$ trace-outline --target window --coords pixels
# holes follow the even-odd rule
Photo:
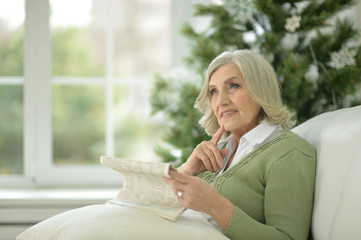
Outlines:
[[[171,25],[175,21],[172,12],[171,0],[137,0],[133,1],[121,0],[34,0],[0,1],[0,111],[0,186],[86,186],[119,185],[119,174],[113,174],[99,164],[99,156],[107,155],[146,160],[156,160],[153,149],[153,139],[157,138],[156,119],[151,118],[148,97],[154,72],[163,73],[169,70],[175,57],[171,55],[171,42],[175,32]]]

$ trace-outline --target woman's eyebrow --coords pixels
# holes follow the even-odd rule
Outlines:
[[[240,81],[240,79],[238,77],[234,76],[227,78],[224,82],[224,84],[228,84],[230,82],[234,80],[236,80]]]
[[[240,81],[241,80],[237,77],[235,76],[231,76],[233,77],[230,77],[223,81],[225,82],[223,82],[225,85],[234,80],[236,80]],[[211,88],[217,87],[215,85],[211,84],[207,87],[210,89]]]

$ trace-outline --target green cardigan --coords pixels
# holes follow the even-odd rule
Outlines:
[[[235,205],[236,209],[224,234],[234,240],[242,239],[261,240],[270,239],[307,239],[309,232],[312,212],[314,188],[316,161],[315,149],[308,142],[286,128],[282,134],[246,156],[242,160],[219,176],[216,177],[216,173],[207,171],[197,175],[208,182],[212,182],[216,190]]]

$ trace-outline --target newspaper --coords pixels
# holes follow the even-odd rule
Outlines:
[[[100,160],[101,164],[121,173],[123,177],[123,187],[116,197],[108,202],[110,203],[133,207],[147,211],[173,221],[186,209],[180,204],[171,187],[163,181],[163,177],[171,178],[168,173],[172,166],[168,163],[150,162],[137,161],[119,158],[101,156]]]

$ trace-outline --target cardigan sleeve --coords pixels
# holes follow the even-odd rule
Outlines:
[[[254,240],[263,239],[291,239],[298,240],[307,239],[309,232],[312,211],[316,161],[315,156],[306,155],[298,149],[294,150],[283,156],[266,172],[265,177],[264,209],[265,219],[265,223],[261,223],[248,216],[241,208],[237,207],[224,233],[232,239],[250,239]]]

